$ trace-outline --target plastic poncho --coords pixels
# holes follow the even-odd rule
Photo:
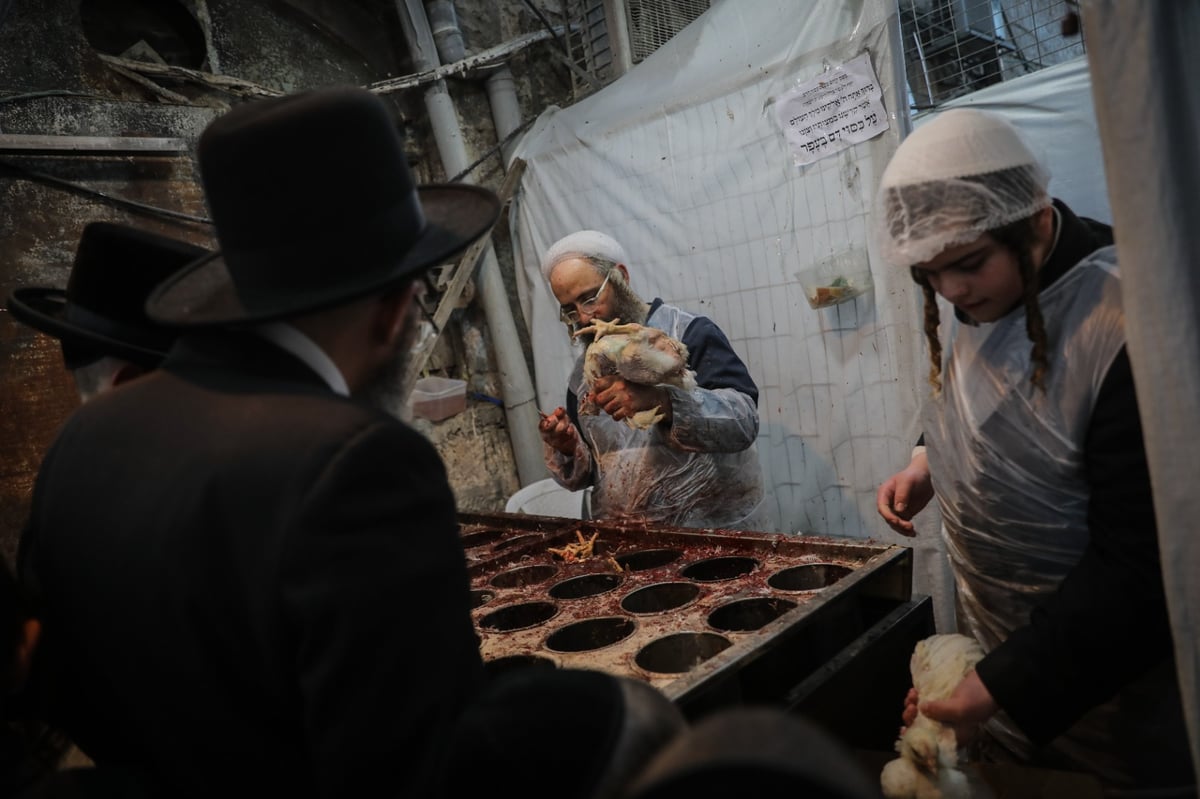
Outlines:
[[[547,465],[557,482],[574,491],[592,485],[591,516],[609,521],[630,521],[665,526],[761,529],[764,492],[761,467],[754,444],[760,426],[756,403],[751,397],[733,388],[704,388],[705,374],[697,373],[698,387],[689,391],[670,386],[673,419],[670,426],[658,425],[646,430],[634,429],[602,412],[578,417],[583,439],[573,456],[565,456],[547,447]],[[680,340],[697,316],[665,303],[654,309],[645,324]],[[586,392],[581,354],[568,381],[568,389],[581,398]]]
[[[1030,385],[1030,347],[1023,308],[993,324],[974,326],[960,322],[949,305],[941,301],[944,389],[927,406],[923,419],[929,466],[943,518],[943,534],[956,580],[959,628],[991,651],[1014,630],[1028,623],[1032,609],[1059,585],[1080,558],[1089,540],[1087,517],[1089,494],[1084,473],[1084,443],[1097,395],[1110,366],[1125,342],[1114,247],[1095,251],[1038,295],[1048,340],[1050,365],[1044,393]],[[1111,707],[1101,705],[1051,744],[1070,760],[1097,773],[1115,776],[1104,748],[1112,746]],[[1010,750],[1028,757],[1033,747],[1003,712],[988,722],[988,730]]]

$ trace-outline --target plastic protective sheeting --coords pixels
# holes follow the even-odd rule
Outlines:
[[[1164,574],[1177,655],[1177,665],[1195,770],[1200,774],[1200,580],[1200,538],[1197,534],[1200,504],[1194,472],[1200,433],[1200,324],[1200,239],[1193,228],[1200,219],[1200,149],[1200,84],[1196,83],[1194,44],[1200,37],[1200,3],[1147,3],[1136,0],[1088,0],[1081,5],[1089,43],[1094,96],[1114,216],[1128,344],[1138,396],[1152,480]]]
[[[917,293],[907,272],[886,269],[865,258],[869,211],[878,176],[909,125],[894,3],[839,0],[720,2],[620,79],[570,108],[545,111],[513,153],[528,163],[510,214],[518,271],[518,291],[530,330],[538,401],[546,412],[563,403],[568,377],[576,355],[539,268],[540,257],[556,239],[581,229],[599,229],[617,238],[628,254],[631,287],[648,300],[657,296],[688,311],[709,316],[727,335],[759,387],[760,432],[756,444],[765,476],[767,529],[887,540],[916,547],[915,591],[935,596],[942,617],[950,587],[934,517],[922,519],[926,534],[911,540],[890,531],[874,509],[877,486],[908,462],[918,431],[918,408],[925,388]],[[867,52],[889,117],[887,131],[806,166],[798,166],[775,114],[776,99]],[[843,257],[857,258],[871,289],[827,308],[812,308],[801,280],[802,270]]]
[[[837,0],[813,3],[802,12],[791,3],[720,3],[616,83],[570,108],[547,112],[518,148],[528,164],[513,219],[523,273],[523,308],[532,325],[539,400],[548,408],[560,404],[574,356],[554,300],[538,271],[539,255],[558,237],[584,227],[603,230],[618,238],[629,255],[632,287],[648,299],[655,296],[711,318],[726,332],[763,391],[761,447],[767,456],[779,507],[776,516],[787,528],[855,535],[876,527],[873,495],[860,504],[852,486],[873,482],[857,469],[850,430],[896,439],[895,457],[908,453],[916,407],[912,395],[900,403],[906,411],[883,420],[886,392],[880,392],[869,424],[867,398],[859,393],[853,409],[842,407],[847,393],[874,381],[904,381],[912,358],[876,352],[869,367],[859,362],[858,349],[883,335],[886,325],[911,322],[913,296],[899,280],[900,298],[885,292],[891,281],[878,275],[883,303],[864,298],[821,313],[809,308],[795,273],[820,258],[862,243],[875,172],[898,142],[898,123],[885,135],[800,171],[795,165],[771,109],[774,96],[867,48],[872,51],[880,81],[895,90],[883,3],[858,5]]]

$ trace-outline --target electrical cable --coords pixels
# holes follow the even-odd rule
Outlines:
[[[85,187],[57,177],[25,168],[6,160],[0,159],[0,173],[5,173],[17,178],[47,185],[70,192],[87,196],[124,209],[172,220],[211,225],[211,220],[207,218],[170,210],[127,199]]]

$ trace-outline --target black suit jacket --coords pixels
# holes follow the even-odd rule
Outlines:
[[[41,466],[20,557],[24,576],[43,598],[44,634],[38,663],[55,719],[96,762],[145,766],[176,795],[215,796],[244,792],[283,796],[422,795],[424,781],[439,766],[446,733],[484,679],[478,640],[470,618],[469,583],[452,494],[441,459],[426,438],[391,416],[336,395],[300,360],[252,334],[219,334],[181,342],[160,370],[89,402],[68,420]]]

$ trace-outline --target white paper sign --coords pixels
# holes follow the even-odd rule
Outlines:
[[[869,53],[865,52],[850,61],[828,71],[782,96],[776,104],[776,115],[794,155],[796,165],[808,164],[843,150],[853,144],[865,141],[887,130],[889,125],[881,100],[881,91],[870,61]]]

